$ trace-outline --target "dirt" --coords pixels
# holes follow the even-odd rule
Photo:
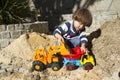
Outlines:
[[[116,80],[120,79],[120,78],[117,78],[118,76],[119,71],[120,73],[120,45],[119,47],[120,41],[120,19],[117,19],[111,22],[106,22],[106,23],[102,25],[101,30],[101,34],[99,38],[94,40],[93,41],[93,51],[95,55],[97,62],[97,66],[102,69],[102,72],[99,73],[99,75],[105,78],[106,77],[108,77],[104,80],[112,79],[110,80]],[[112,78],[115,77],[116,74],[116,78]]]
[[[0,79],[1,80],[38,80],[35,78],[35,74],[37,74],[41,76],[41,80],[120,80],[119,74],[120,72],[120,45],[119,47],[120,41],[120,20],[118,17],[118,19],[108,22],[104,23],[101,27],[101,28],[93,32],[88,35],[89,42],[88,46],[90,51],[94,54],[96,61],[96,65],[92,70],[88,72],[86,71],[81,67],[75,70],[71,71],[66,71],[65,66],[58,71],[52,71],[51,69],[47,69],[43,72],[31,72],[28,74],[27,75],[23,73],[12,73],[7,76],[3,75]],[[29,69],[31,68],[31,64],[33,57],[34,50],[37,48],[41,48],[43,47],[45,48],[49,46],[53,46],[55,43],[55,39],[53,35],[41,34],[33,32],[33,33],[26,34],[22,35],[17,39],[13,41],[10,45],[0,51],[0,65],[6,64],[4,65],[17,65],[21,63],[22,67],[23,67],[23,63],[25,64],[24,67],[27,67],[25,68]]]

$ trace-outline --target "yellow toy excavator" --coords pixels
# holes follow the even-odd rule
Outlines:
[[[60,43],[62,44],[57,46],[48,47],[48,49],[43,48],[41,49],[36,49],[34,55],[34,59],[33,57],[34,60],[32,66],[33,70],[40,71],[42,71],[48,67],[51,67],[53,69],[51,70],[57,71],[61,68],[63,64],[63,60],[61,56],[62,55],[69,55],[70,53],[68,49],[66,47],[64,43]]]

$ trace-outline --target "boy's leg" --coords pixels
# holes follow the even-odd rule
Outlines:
[[[69,46],[67,47],[74,48],[74,46],[71,42],[70,40],[65,39],[65,43]]]
[[[80,46],[80,39],[78,38],[74,38],[72,39],[64,39],[66,44],[71,48],[73,48],[79,46]],[[55,45],[60,45],[58,41],[56,41]]]
[[[75,47],[80,46],[81,42],[79,38],[72,38],[74,39],[70,39],[70,41],[73,45]]]

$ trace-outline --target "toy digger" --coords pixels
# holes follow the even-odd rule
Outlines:
[[[62,64],[63,60],[64,59],[60,56],[62,55],[68,55],[71,53],[65,48],[67,47],[63,44],[62,44],[58,46],[49,47],[48,50],[44,49],[45,48],[40,49],[36,49],[35,54],[34,52],[34,57],[33,66],[32,66],[34,70],[38,71],[42,71],[48,67],[51,67],[54,71],[58,71],[62,66],[63,62]]]

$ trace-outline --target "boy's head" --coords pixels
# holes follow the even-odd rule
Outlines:
[[[72,17],[73,19],[74,20],[78,22],[84,26],[88,26],[89,27],[92,23],[92,16],[89,10],[87,9],[79,9],[74,12]]]

